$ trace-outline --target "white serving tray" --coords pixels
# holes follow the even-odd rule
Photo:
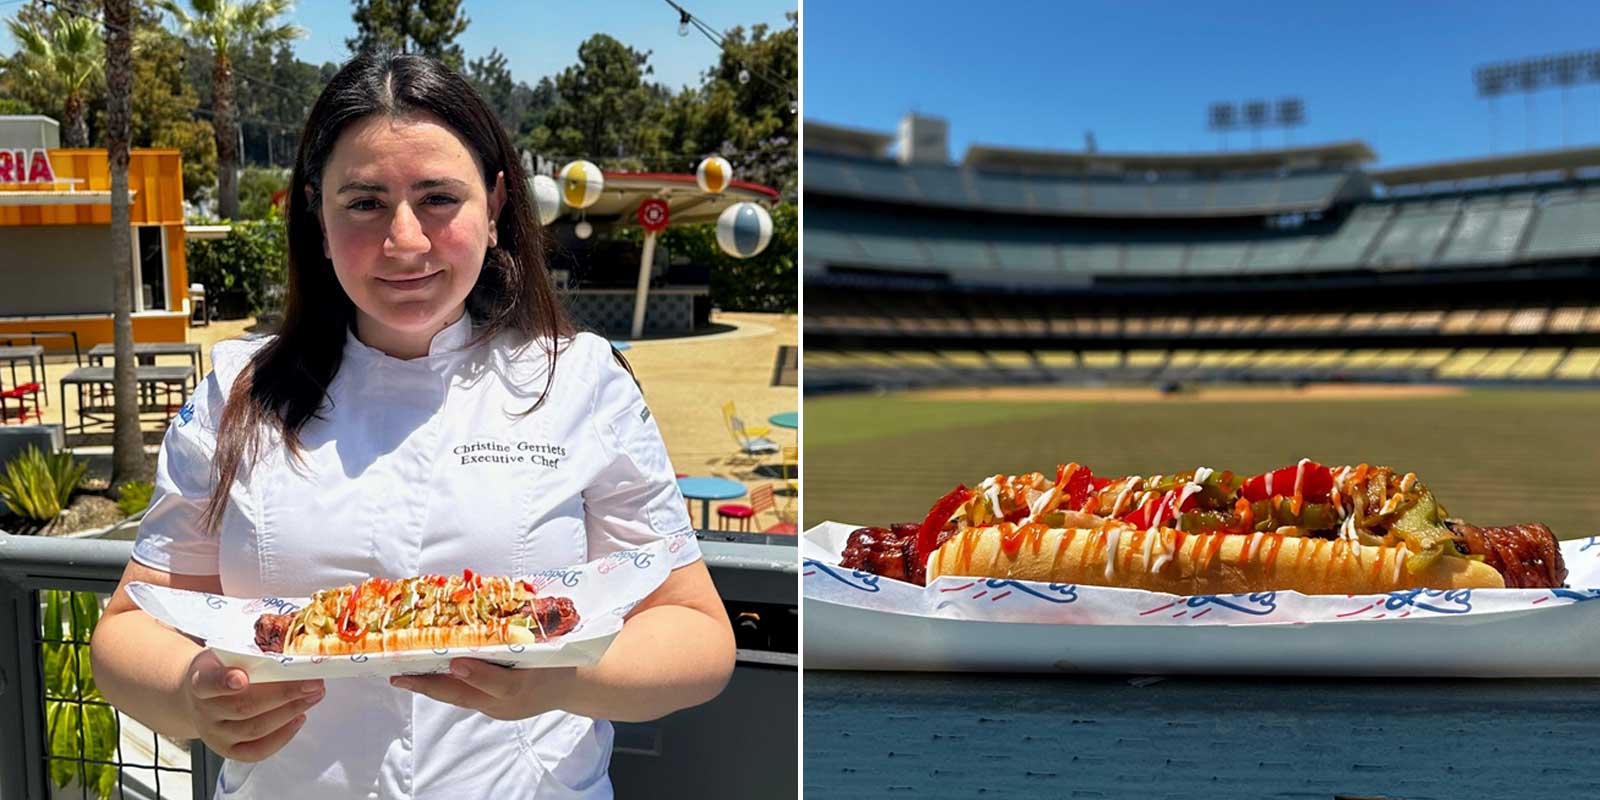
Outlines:
[[[312,656],[262,653],[254,642],[254,623],[262,613],[291,613],[303,606],[307,598],[240,598],[167,588],[138,582],[128,584],[129,595],[139,607],[167,625],[206,642],[224,664],[244,669],[254,682],[446,672],[453,658],[470,657],[519,668],[579,666],[597,663],[621,628],[626,614],[665,581],[670,569],[669,552],[681,547],[684,536],[668,538],[644,548],[617,552],[574,568],[548,571],[524,577],[544,596],[571,597],[580,619],[575,629],[554,641],[528,645],[497,645],[475,648],[448,648],[339,656]]]
[[[1294,592],[1187,597],[1120,588],[942,577],[926,588],[840,568],[836,562],[850,531],[860,526],[828,522],[806,531],[801,545],[804,604],[804,664],[809,669],[1177,674],[1226,674],[1442,677],[1600,677],[1600,601],[1600,589],[1411,591],[1374,595],[1304,595]],[[1600,586],[1600,537],[1561,543],[1572,587]]]

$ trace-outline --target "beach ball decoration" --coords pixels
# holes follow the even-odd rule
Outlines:
[[[555,179],[545,175],[535,175],[531,180],[531,189],[534,196],[538,217],[541,225],[549,225],[559,216],[561,209],[561,191],[560,186]]]
[[[727,188],[732,178],[732,168],[730,162],[719,156],[711,156],[702,160],[696,169],[696,180],[701,191],[711,194],[719,194]]]
[[[740,202],[725,209],[719,216],[716,228],[716,237],[720,248],[726,253],[736,258],[745,259],[760,254],[766,247],[771,239],[772,229],[771,217],[765,208],[758,204],[750,202]]]
[[[600,169],[590,161],[580,159],[569,163],[561,169],[559,175],[562,201],[571,208],[582,209],[592,206],[600,199],[604,184],[603,177]]]

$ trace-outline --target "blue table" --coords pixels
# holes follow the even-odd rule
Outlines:
[[[728,500],[737,498],[747,494],[744,485],[738,482],[722,478],[706,476],[694,476],[677,479],[681,492],[687,498],[700,500],[702,504],[701,529],[709,530],[709,504],[711,500]]]
[[[791,429],[797,429],[799,424],[798,415],[798,411],[789,411],[772,415],[768,419],[769,423],[775,426]]]

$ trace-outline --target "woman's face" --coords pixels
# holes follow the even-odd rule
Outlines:
[[[317,207],[324,233],[324,254],[331,260],[339,283],[357,308],[357,336],[365,343],[400,359],[426,355],[433,336],[459,318],[482,268],[487,248],[498,241],[494,223],[506,199],[502,173],[496,176],[494,187],[485,187],[482,168],[462,138],[430,114],[414,114],[399,118],[374,115],[344,129],[323,169],[321,205]]]

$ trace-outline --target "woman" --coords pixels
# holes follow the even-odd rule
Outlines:
[[[516,575],[582,563],[613,551],[672,538],[674,568],[662,587],[635,608],[601,662],[589,668],[511,670],[468,658],[454,661],[450,675],[254,684],[199,645],[138,610],[119,586],[94,635],[92,651],[97,684],[115,706],[165,735],[201,739],[226,758],[217,796],[275,798],[609,797],[610,720],[647,720],[715,697],[732,673],[733,642],[728,620],[702,561],[658,431],[624,362],[600,336],[575,333],[545,274],[539,227],[519,159],[492,112],[462,78],[429,58],[397,55],[356,58],[336,75],[312,109],[294,168],[289,215],[289,302],[280,334],[271,340],[219,344],[207,380],[167,433],[158,467],[157,492],[122,580],[242,596],[299,596],[369,577],[461,572]]]

